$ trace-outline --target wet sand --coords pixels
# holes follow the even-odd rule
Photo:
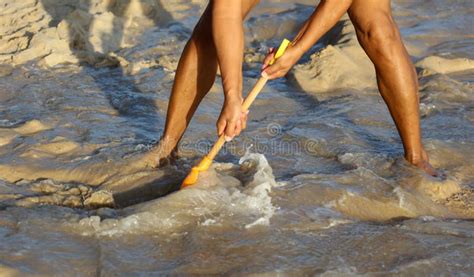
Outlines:
[[[470,1],[393,1],[394,14],[419,75],[423,137],[432,164],[448,177],[442,179],[430,177],[410,166],[403,158],[403,149],[394,125],[376,87],[374,69],[357,42],[353,27],[345,16],[286,77],[269,83],[256,101],[251,111],[247,130],[219,154],[211,170],[202,175],[197,186],[181,191],[176,190],[189,169],[208,149],[215,138],[215,124],[223,99],[219,78],[200,107],[180,146],[180,160],[157,170],[146,168],[139,160],[159,137],[164,126],[168,97],[180,53],[205,5],[205,1],[68,1],[23,1],[19,3],[3,0],[1,18],[0,81],[0,275],[81,275],[179,274],[346,275],[360,274],[447,275],[473,275],[474,199],[474,82],[473,5]],[[260,63],[267,48],[278,44],[283,37],[290,37],[314,7],[313,1],[262,1],[246,22],[246,43],[244,73],[244,91],[248,91],[258,78]]]

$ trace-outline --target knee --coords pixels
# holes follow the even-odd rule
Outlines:
[[[400,44],[400,40],[401,41],[397,27],[390,15],[386,14],[382,14],[375,17],[369,21],[364,24],[360,24],[356,27],[357,31],[358,37],[363,47],[367,50],[371,52],[376,52],[379,54],[386,56],[391,56],[395,47]]]
[[[208,43],[210,40],[212,43],[212,16],[210,8],[208,7],[205,11],[196,25],[192,33],[191,40],[191,41],[198,42],[203,42]]]

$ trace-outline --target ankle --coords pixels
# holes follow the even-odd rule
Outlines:
[[[173,136],[167,135],[163,135],[159,140],[158,144],[166,145],[170,145],[175,146],[178,144],[178,139]]]
[[[421,151],[417,152],[406,152],[404,156],[406,160],[412,164],[417,164],[423,161],[424,161],[423,156],[421,152]]]
[[[166,155],[166,156],[170,154],[177,148],[178,140],[170,136],[167,136],[165,135],[161,137],[157,143],[153,148],[154,150],[153,152],[159,151],[158,152]]]

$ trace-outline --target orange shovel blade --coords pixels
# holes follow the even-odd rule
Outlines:
[[[181,186],[181,189],[195,184],[197,182],[199,175],[200,172],[205,171],[209,168],[213,161],[206,156],[201,160],[201,161],[198,166],[192,168],[190,172],[184,180]]]

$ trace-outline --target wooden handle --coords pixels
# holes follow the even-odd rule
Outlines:
[[[254,86],[245,99],[242,105],[242,110],[243,112],[247,111],[256,98],[263,88],[268,80],[267,78],[261,77]],[[213,160],[225,143],[225,136],[226,135],[222,134],[215,143],[211,149],[206,157]],[[282,56],[286,49],[290,43],[290,40],[284,39],[276,52],[274,57],[269,64],[271,65],[281,56]]]
[[[261,77],[254,86],[247,96],[242,105],[242,110],[243,112],[247,111],[256,98],[263,88],[268,80],[267,78]]]
[[[261,77],[256,83],[245,99],[242,105],[242,110],[243,112],[247,111],[256,98],[263,88],[268,80],[267,78]],[[225,136],[226,135],[222,134],[215,143],[209,152],[207,156],[209,159],[213,160],[225,143]]]
[[[222,134],[215,143],[209,152],[207,156],[210,160],[213,160],[220,150],[225,143],[225,136],[226,135]]]

